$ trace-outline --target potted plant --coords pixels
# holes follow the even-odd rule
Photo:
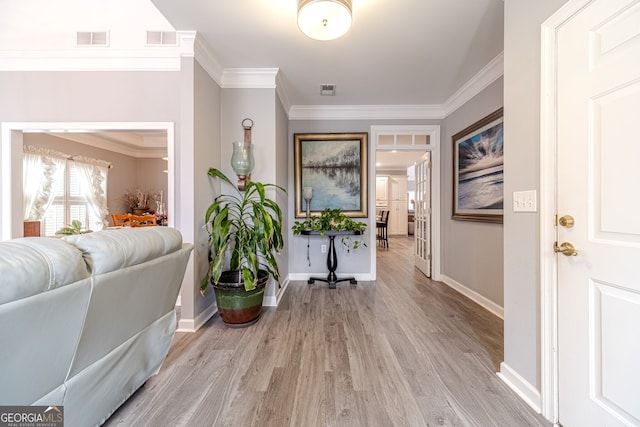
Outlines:
[[[366,229],[366,223],[352,220],[352,218],[344,214],[341,209],[326,209],[321,212],[319,216],[309,218],[303,221],[296,221],[292,228],[294,235],[299,235],[304,231],[315,231],[320,233],[323,237],[327,231],[346,231],[353,232],[360,237],[356,239],[352,239],[349,235],[342,236],[341,241],[346,248],[348,253],[351,249],[355,250],[361,246],[367,246],[362,237],[362,235]]]
[[[77,220],[73,220],[70,225],[68,225],[60,229],[55,232],[56,235],[70,235],[85,234],[90,233],[94,230],[88,229],[83,229],[81,221]]]
[[[276,202],[265,195],[265,188],[272,187],[284,191],[280,186],[252,181],[248,182],[244,191],[238,190],[227,176],[217,169],[211,168],[207,173],[211,177],[220,179],[236,190],[236,194],[223,194],[216,197],[205,213],[205,223],[209,236],[210,254],[207,274],[201,283],[201,292],[205,293],[210,283],[214,289],[218,310],[223,321],[230,326],[246,326],[256,322],[261,310],[265,287],[270,275],[278,282],[280,277],[275,254],[283,248],[282,225],[282,212]]]

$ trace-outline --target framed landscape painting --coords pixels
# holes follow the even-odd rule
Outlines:
[[[503,109],[501,108],[491,114],[456,134],[452,137],[453,147],[453,219],[458,220],[503,223],[504,194],[503,139]]]
[[[311,216],[318,216],[323,209],[341,209],[345,215],[353,217],[367,217],[367,133],[323,133],[319,134],[294,134],[295,172],[295,218],[307,217],[307,200],[310,196],[309,211]]]

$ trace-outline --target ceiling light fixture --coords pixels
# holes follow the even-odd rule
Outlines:
[[[318,40],[332,40],[340,37],[348,31],[351,25],[352,19],[352,0],[298,0],[298,26],[302,32],[311,38]]]

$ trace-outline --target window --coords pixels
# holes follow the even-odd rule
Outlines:
[[[69,224],[74,220],[79,220],[85,228],[96,230],[102,228],[100,219],[91,208],[85,195],[86,191],[83,187],[75,162],[67,160],[65,164],[64,175],[64,179],[60,179],[55,189],[55,193],[53,201],[46,211],[44,218],[44,232],[46,236],[51,236],[55,235],[56,231],[64,227]]]

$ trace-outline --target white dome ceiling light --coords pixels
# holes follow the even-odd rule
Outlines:
[[[348,31],[352,22],[352,0],[298,0],[298,26],[302,32],[311,38],[318,40],[332,40],[340,37]]]

